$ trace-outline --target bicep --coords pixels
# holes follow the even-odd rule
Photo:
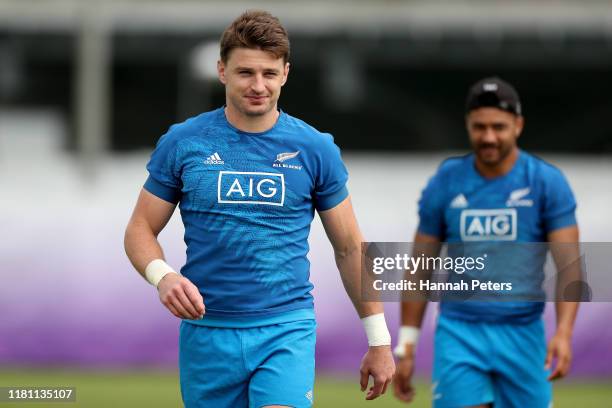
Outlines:
[[[348,248],[360,245],[362,239],[349,195],[344,200],[334,207],[324,211],[319,211],[319,215],[327,235],[335,251],[342,251]]]
[[[441,244],[441,240],[438,236],[427,234],[417,231],[414,237],[414,241],[413,254],[422,254],[426,256],[438,256],[440,252]]]
[[[130,221],[130,225],[137,225],[149,227],[155,236],[159,235],[159,233],[165,226],[171,217],[176,207],[176,204],[171,203],[160,198],[143,188],[140,193]]]
[[[557,242],[574,243],[578,242],[579,238],[579,230],[577,225],[573,225],[571,226],[557,229],[549,232],[547,237],[549,242]]]
[[[558,268],[561,268],[572,264],[579,259],[580,255],[579,244],[579,230],[577,225],[573,225],[571,226],[557,229],[548,233],[548,241],[551,254]]]

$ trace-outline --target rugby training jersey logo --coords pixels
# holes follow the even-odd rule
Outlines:
[[[208,157],[204,162],[205,164],[214,165],[220,165],[224,164],[224,162],[220,156],[216,151],[215,153]]]
[[[450,204],[450,208],[464,208],[468,207],[468,202],[466,198],[463,194],[459,194],[452,200]]]
[[[514,241],[517,237],[517,210],[513,208],[511,209],[470,209],[462,210],[460,217],[460,229],[462,241]]]
[[[533,200],[524,198],[530,193],[530,187],[525,187],[527,188],[518,189],[511,192],[507,201],[506,204],[507,207],[533,207]]]
[[[218,179],[218,203],[235,204],[269,205],[280,206],[284,206],[285,190],[284,174],[280,173],[247,172],[225,171],[220,171]]]
[[[295,151],[297,152],[291,152],[281,153],[277,155],[276,160],[276,161],[281,162],[283,162],[296,157],[299,155],[300,151]]]
[[[297,157],[300,153],[300,151],[296,151],[294,152],[286,152],[277,154],[276,159],[272,165],[273,167],[278,168],[288,168],[296,170],[301,170],[303,166],[294,164],[290,164],[284,163],[289,160]]]
[[[305,396],[310,402],[311,404],[313,401],[313,392],[312,390],[308,390],[310,391],[306,392]]]

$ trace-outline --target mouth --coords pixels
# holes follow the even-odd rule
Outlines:
[[[250,103],[255,104],[260,104],[264,102],[268,97],[265,95],[246,95],[245,97]]]
[[[480,152],[487,153],[497,152],[499,147],[490,145],[486,145],[484,146],[480,146],[478,149]]]

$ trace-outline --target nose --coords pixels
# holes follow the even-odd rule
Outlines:
[[[262,75],[258,73],[258,74],[254,76],[253,83],[252,81],[251,87],[254,92],[259,94],[264,92],[265,91],[265,87],[263,75]]]
[[[482,135],[482,142],[489,143],[494,143],[497,141],[496,134],[493,128],[488,126],[489,127],[486,127],[484,132]]]

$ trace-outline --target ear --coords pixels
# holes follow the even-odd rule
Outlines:
[[[522,132],[524,127],[525,121],[523,116],[518,116],[516,119],[516,133],[515,135],[517,139],[519,138]]]
[[[224,63],[222,60],[218,60],[217,63],[218,79],[219,77],[220,82],[224,85],[226,84],[225,69],[226,68]]]
[[[470,125],[469,121],[470,117],[470,113],[467,113],[465,116],[465,127],[469,135]]]
[[[283,77],[281,85],[282,86],[285,84],[288,78],[289,71],[290,67],[290,63],[288,62],[286,62],[283,71]]]

